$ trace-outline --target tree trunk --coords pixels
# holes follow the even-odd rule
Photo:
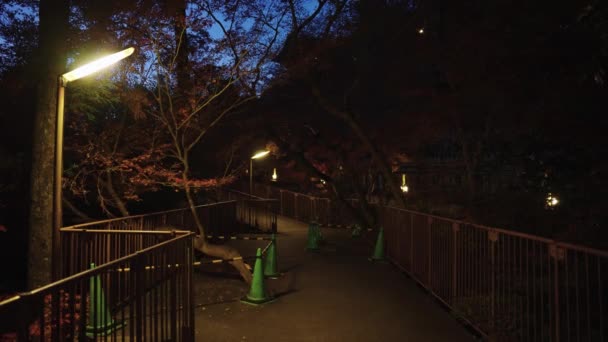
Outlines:
[[[174,103],[175,107],[173,115],[182,111],[188,111],[188,96],[192,91],[191,69],[188,57],[189,45],[186,28],[186,0],[174,0],[171,4],[172,6],[174,22],[174,32],[176,44],[176,64],[175,68],[177,81],[177,85],[175,99]],[[215,245],[209,244],[206,240],[205,230],[196,212],[196,206],[189,183],[189,172],[188,151],[183,140],[180,140],[176,134],[173,141],[181,151],[177,151],[183,167],[182,178],[186,197],[192,215],[200,235],[196,237],[194,244],[195,248],[205,254],[216,258],[227,259],[240,257],[240,253],[232,247],[224,245]],[[229,262],[232,266],[236,268],[242,277],[247,283],[251,283],[252,277],[251,273],[242,259],[241,260]]]
[[[345,206],[354,219],[360,224],[365,227],[372,227],[375,223],[374,212],[366,203],[360,208],[354,208],[343,195],[336,182],[333,178],[321,172],[312,165],[306,158],[303,152],[299,151],[295,151],[290,147],[288,143],[283,140],[276,133],[272,132],[270,134],[277,145],[293,160],[306,169],[309,173],[318,177],[326,181],[331,187],[334,194],[340,203]]]
[[[122,216],[125,217],[130,215],[123,200],[118,195],[115,190],[113,185],[112,176],[110,171],[107,171],[106,174],[107,177],[105,182],[103,183],[110,196],[115,204],[115,206],[119,211]]]
[[[53,188],[56,114],[57,102],[58,76],[65,72],[66,60],[66,41],[69,13],[69,2],[64,0],[41,0],[39,6],[39,44],[36,63],[39,70],[39,76],[37,94],[37,106],[34,119],[31,181],[30,186],[30,200],[27,274],[28,288],[32,289],[50,283],[52,279],[53,262],[59,263],[58,256],[52,254],[52,246],[53,236],[60,233],[52,230]]]
[[[64,197],[63,199],[62,197],[62,202],[66,208],[70,209],[82,222],[89,222],[94,220],[86,214],[80,210],[72,203],[68,199]]]
[[[213,257],[224,259],[229,259],[241,256],[239,252],[231,246],[223,245],[215,245],[209,244],[206,240],[206,236],[204,227],[200,221],[195,207],[196,207],[188,181],[189,181],[187,170],[182,173],[182,179],[184,183],[184,190],[190,210],[200,235],[195,238],[194,245],[195,248],[206,255]],[[252,275],[249,269],[243,260],[238,260],[229,262],[232,266],[236,268],[245,282],[250,284],[252,280]]]

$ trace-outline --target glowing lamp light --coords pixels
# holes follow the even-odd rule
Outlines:
[[[324,186],[326,183],[327,182],[323,179],[321,179],[321,182]]]
[[[549,193],[546,199],[546,205],[549,207],[554,207],[558,205],[559,203],[559,199],[555,196],[550,193]]]
[[[276,182],[278,177],[277,174],[276,168],[273,169],[272,180],[274,182]]]
[[[406,184],[406,175],[404,174],[402,174],[402,186],[400,187],[402,191],[402,192],[407,193],[409,191],[409,187]]]
[[[419,34],[424,34],[425,30],[424,32],[424,28],[420,28],[418,31]]]
[[[269,154],[271,152],[269,151],[261,151],[259,152],[258,152],[251,157],[251,159],[257,159],[262,158]]]
[[[87,64],[69,72],[62,75],[63,80],[66,82],[70,82],[81,78],[96,72],[121,60],[129,56],[134,52],[134,48],[131,47],[116,53],[106,56],[95,61]]]

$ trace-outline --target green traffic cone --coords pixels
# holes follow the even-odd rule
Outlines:
[[[245,297],[241,299],[241,302],[252,305],[257,305],[266,303],[274,300],[275,299],[267,295],[265,290],[264,283],[264,279],[263,275],[264,273],[261,253],[261,249],[258,247],[256,254],[256,260],[254,266],[253,277],[249,293]]]
[[[379,261],[383,261],[385,260],[384,253],[384,237],[383,230],[382,226],[379,230],[379,231],[378,235],[373,254],[370,259],[368,260],[377,262]]]
[[[315,228],[315,232],[317,239],[317,240],[319,243],[323,243],[324,242],[324,238],[321,233],[320,226],[316,221],[313,221],[313,224]]]
[[[309,225],[308,234],[307,245],[306,249],[314,251],[319,250],[318,241],[319,240],[318,236],[316,232],[314,223],[310,222],[312,223]]]
[[[110,334],[114,331],[123,327],[124,323],[113,320],[109,311],[106,306],[105,297],[101,284],[101,280],[99,275],[90,278],[89,299],[90,303],[86,329],[86,333],[87,337],[92,338],[96,336],[106,336]],[[95,264],[91,262],[91,269],[95,268]]]
[[[352,237],[355,238],[360,237],[361,235],[362,229],[360,225],[356,224],[353,228],[351,234]]]
[[[275,234],[272,234],[272,238],[270,246],[268,248],[267,254],[265,259],[264,276],[272,278],[277,278],[281,275],[278,271],[277,263],[276,246],[276,239]]]

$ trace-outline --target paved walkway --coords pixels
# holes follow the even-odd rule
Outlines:
[[[211,273],[195,271],[196,321],[196,341],[475,341],[474,337],[431,297],[390,264],[373,264],[366,260],[371,249],[363,241],[350,238],[350,231],[327,228],[321,230],[327,242],[317,254],[305,250],[307,226],[294,220],[279,218],[278,251],[279,270],[286,273],[279,280],[267,280],[266,285],[268,290],[278,296],[277,301],[261,306],[250,306],[237,301],[249,290],[241,280],[215,276]],[[243,255],[254,255],[255,248],[264,246],[264,241],[233,241]]]

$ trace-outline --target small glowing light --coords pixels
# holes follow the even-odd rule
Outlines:
[[[546,199],[546,202],[547,206],[552,207],[554,207],[558,205],[559,203],[559,199],[551,194],[552,193],[549,193]]]
[[[326,183],[327,182],[323,179],[321,179],[321,182],[324,186]]]
[[[65,82],[70,82],[81,78],[91,74],[97,71],[115,63],[129,56],[134,52],[134,48],[131,47],[116,53],[109,55],[87,64],[69,72],[62,75]]]
[[[400,187],[402,191],[403,192],[405,193],[409,191],[409,187],[406,184],[406,175],[404,174],[402,174],[402,186]]]
[[[272,180],[274,182],[276,182],[278,177],[277,174],[276,168],[273,169]]]
[[[269,154],[271,152],[269,151],[261,151],[259,152],[258,152],[251,157],[251,159],[257,159],[262,158]]]
[[[418,31],[419,34],[424,34],[424,28],[420,28]]]

